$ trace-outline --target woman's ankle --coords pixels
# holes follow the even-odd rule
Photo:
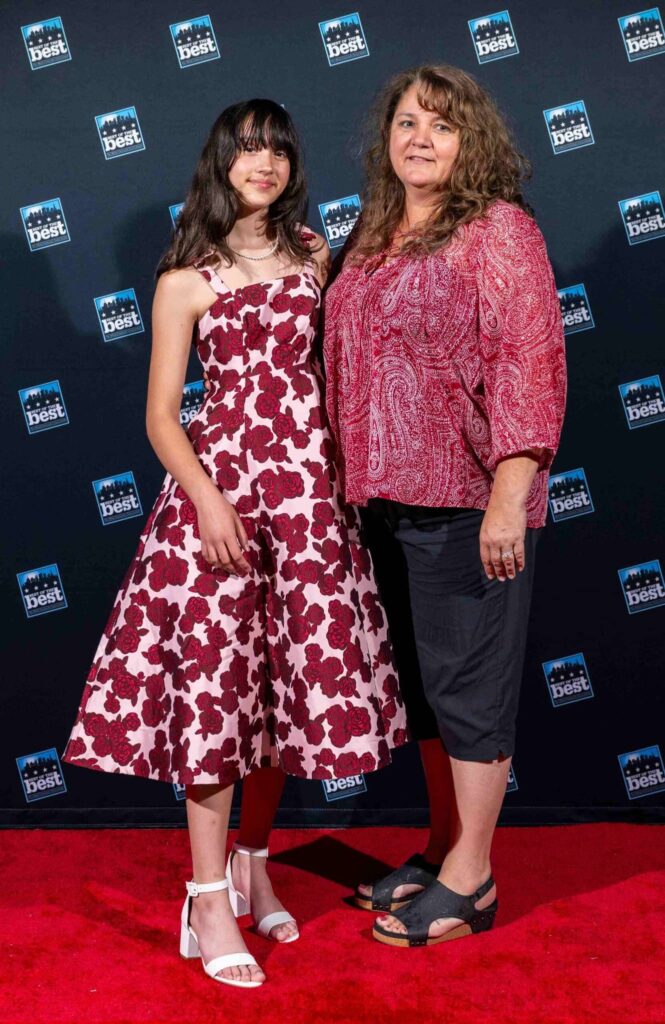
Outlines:
[[[447,885],[454,889],[456,885],[460,887],[457,891],[461,891],[461,888],[475,890],[485,883],[491,873],[491,866],[489,858],[465,858],[450,852],[444,859],[439,877],[448,879]]]

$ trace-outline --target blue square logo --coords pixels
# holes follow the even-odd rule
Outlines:
[[[186,796],[186,788],[184,784],[177,783],[173,783],[172,786],[174,794],[175,800],[180,801],[185,800]]]
[[[69,424],[68,416],[58,379],[42,384],[20,389],[18,393],[29,435]]]
[[[469,20],[468,23],[478,61],[481,64],[519,54],[519,50],[508,10]]]
[[[619,201],[619,207],[629,244],[633,245],[638,244],[665,236],[665,219],[663,215],[663,208],[659,191]]]
[[[55,17],[45,21],[22,26],[21,30],[31,69],[35,70],[52,66],[72,59],[61,17]]]
[[[169,26],[180,68],[182,69],[213,60],[220,59],[220,54],[209,14],[189,20],[173,24]]]
[[[358,795],[367,791],[366,781],[363,774],[340,779],[322,780],[322,785],[326,801],[330,802]]]
[[[96,116],[95,120],[103,152],[106,160],[117,158],[145,150],[145,144],[135,106],[130,106],[105,114]]]
[[[55,748],[50,748],[34,754],[18,757],[16,761],[26,802],[30,803],[46,798],[62,794],[67,791],[59,759]]]
[[[319,205],[319,210],[325,233],[326,239],[331,248],[342,246],[351,232],[361,211],[361,202],[358,194],[325,203]]]
[[[204,382],[202,379],[185,384],[183,390],[183,394],[180,411],[180,422],[182,426],[186,428],[199,411],[205,399],[205,389]]]
[[[70,238],[61,201],[56,198],[20,208],[20,212],[30,251],[38,251],[45,248],[69,242]]]
[[[129,519],[143,514],[133,472],[129,471],[107,478],[103,478],[93,481],[93,487],[101,519],[103,525],[108,525]]]
[[[331,67],[354,60],[369,56],[369,50],[358,12],[318,23],[328,63]]]
[[[594,508],[584,470],[580,468],[568,471],[550,476],[548,493],[550,509],[553,521],[556,522],[594,512]]]
[[[105,342],[118,340],[145,331],[135,292],[133,288],[123,290],[98,297],[94,299],[95,306],[102,337]]]
[[[563,289],[559,289],[558,293],[565,335],[573,334],[596,327],[595,326],[589,302],[584,284],[577,284]]]
[[[665,586],[659,560],[654,560],[618,570],[618,574],[629,614],[634,614],[659,607],[665,604]]]
[[[642,379],[619,385],[619,391],[629,429],[635,429],[663,421],[665,417],[665,402],[663,390],[659,374]]]
[[[67,603],[59,571],[57,564],[53,563],[42,567],[17,573],[17,579],[27,618],[31,618],[67,608]]]
[[[543,111],[551,144],[555,155],[594,144],[594,139],[585,105],[582,99],[571,103],[548,109]]]
[[[178,218],[184,206],[184,202],[180,202],[169,206],[169,211],[173,228],[175,230],[177,223]]]
[[[637,799],[665,791],[665,776],[661,754],[658,744],[625,754],[618,755],[619,764],[629,800]]]
[[[559,659],[547,661],[542,665],[552,705],[556,707],[594,697],[589,676],[583,653],[577,653]]]
[[[658,7],[618,18],[618,21],[628,60],[632,62],[660,54],[665,53],[665,35],[663,31],[663,23]]]

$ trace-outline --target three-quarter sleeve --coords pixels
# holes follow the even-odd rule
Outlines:
[[[506,204],[499,204],[490,214],[480,245],[477,276],[479,303],[479,344],[482,366],[484,392],[491,435],[490,472],[494,472],[499,460],[533,448],[543,449],[539,469],[548,469],[557,450],[563,419],[566,391],[566,372],[563,327],[555,282],[543,238],[536,224],[524,211]]]

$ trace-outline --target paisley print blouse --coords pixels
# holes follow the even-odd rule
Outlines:
[[[352,267],[347,259],[326,294],[324,346],[329,421],[336,439],[345,500],[363,506],[374,496],[416,505],[485,509],[487,505],[496,466],[503,458],[536,447],[544,450],[527,502],[528,526],[542,526],[546,515],[548,472],[559,441],[565,404],[566,378],[563,330],[557,292],[543,237],[532,218],[520,209],[498,199],[482,217],[459,228],[449,245],[422,259],[404,254],[388,262],[373,259]]]

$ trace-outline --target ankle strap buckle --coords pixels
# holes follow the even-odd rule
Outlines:
[[[220,891],[228,888],[228,881],[224,880],[210,883],[197,883],[192,880],[185,883],[187,892],[190,897],[195,897],[206,892]]]

